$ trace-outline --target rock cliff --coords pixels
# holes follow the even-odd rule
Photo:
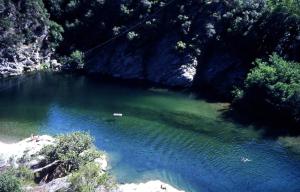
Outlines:
[[[47,14],[41,1],[26,1],[18,0],[20,1],[0,0],[0,77],[10,76],[22,74],[24,72],[32,71],[50,67],[50,64],[57,65],[57,62],[51,61],[51,57],[54,51],[50,44],[50,22]]]
[[[273,51],[288,59],[300,61],[299,51],[300,47],[300,20],[298,16],[284,9],[275,9],[265,0],[253,0],[235,1],[227,0],[222,1],[210,0],[164,0],[122,1],[118,0],[104,1],[81,0],[75,1],[47,0],[15,0],[0,0],[0,76],[8,76],[38,69],[59,66],[56,61],[50,61],[56,47],[55,54],[64,57],[80,49],[85,55],[86,65],[84,66],[85,72],[116,77],[123,79],[140,79],[168,86],[206,88],[222,96],[228,97],[233,88],[242,84],[255,59],[260,58],[267,58]]]

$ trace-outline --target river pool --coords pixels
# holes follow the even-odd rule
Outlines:
[[[209,102],[202,99],[196,99],[193,94],[176,92],[150,87],[129,85],[106,81],[93,79],[82,76],[39,73],[34,75],[11,79],[2,80],[0,88],[0,141],[12,141],[27,137],[33,134],[60,134],[78,130],[87,131],[94,136],[96,145],[108,154],[112,175],[120,182],[140,182],[157,179],[161,180],[188,192],[258,191],[300,191],[300,157],[282,146],[277,140],[263,137],[263,130],[253,125],[244,125],[222,118],[225,104]],[[122,113],[123,117],[114,117],[112,113]]]

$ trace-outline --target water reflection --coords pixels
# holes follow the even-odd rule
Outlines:
[[[127,86],[111,83],[95,81],[81,76],[37,74],[36,76],[32,76],[25,81],[0,92],[0,129],[1,137],[24,137],[34,133],[58,134],[78,130],[89,131],[96,139],[96,145],[106,151],[109,155],[113,173],[120,182],[138,182],[156,178],[188,191],[298,191],[300,187],[300,162],[298,157],[284,148],[277,142],[270,139],[262,138],[261,132],[257,131],[257,127],[250,125],[244,126],[221,118],[221,105],[194,99],[184,94]],[[123,117],[117,118],[111,115],[116,112],[122,113]],[[252,159],[246,163],[243,158]]]

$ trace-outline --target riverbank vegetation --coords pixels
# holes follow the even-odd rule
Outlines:
[[[20,182],[18,178],[12,174],[8,172],[6,172],[1,174],[0,175],[0,191],[3,192],[13,192],[11,191],[17,192],[21,192],[21,186]]]
[[[52,185],[58,185],[61,189],[60,191],[92,192],[93,192],[100,187],[107,190],[114,188],[116,186],[110,175],[104,171],[100,160],[104,158],[104,154],[96,149],[93,144],[93,138],[88,133],[82,132],[75,132],[65,135],[61,135],[57,137],[54,144],[47,145],[37,154],[33,154],[33,156],[29,157],[25,155],[19,161],[19,167],[9,167],[1,171],[0,178],[0,192],[12,192],[31,191],[35,189],[49,191],[43,188],[43,184],[48,183],[60,178],[68,178],[61,183],[62,187],[59,186],[59,182]],[[30,162],[40,161],[32,167]],[[66,188],[63,186],[69,186]]]
[[[286,11],[292,14],[294,14],[298,16],[300,16],[300,1],[298,0],[267,0],[267,4],[269,8],[273,11],[278,11],[275,9],[286,9]]]
[[[295,62],[289,61],[286,60],[274,53],[274,54],[270,56],[268,60],[257,59],[254,64],[254,68],[251,69],[246,78],[242,89],[238,89],[234,91],[235,99],[236,104],[244,106],[253,110],[259,109],[263,110],[267,114],[276,114],[279,116],[289,118],[299,123],[300,119],[300,64]]]
[[[105,188],[111,189],[114,185],[110,176],[102,170],[99,164],[94,160],[103,158],[103,154],[94,147],[93,144],[94,139],[87,133],[81,132],[76,132],[69,134],[56,137],[57,141],[55,145],[49,145],[41,150],[40,155],[44,156],[47,164],[56,164],[54,169],[50,172],[47,171],[45,174],[39,174],[38,180],[42,181],[48,181],[57,178],[66,176],[70,174],[69,181],[70,181],[72,190],[80,192],[91,192],[101,185]]]

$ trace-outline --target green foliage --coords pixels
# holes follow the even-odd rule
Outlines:
[[[127,33],[127,38],[128,40],[132,40],[138,37],[139,36],[136,32],[132,31]]]
[[[100,171],[100,169],[99,165],[93,162],[89,163],[88,163],[80,168],[77,172],[72,173],[72,174],[69,179],[71,183],[71,185],[72,191],[79,192],[95,192],[96,188],[101,185],[102,186],[103,186],[107,189],[111,189],[113,186],[111,179],[107,173],[104,173]]]
[[[81,154],[80,159],[81,157],[81,161],[82,163],[80,164],[83,164],[87,162],[91,162],[95,160],[97,158],[101,158],[103,155],[103,153],[98,150],[94,149],[96,148],[91,148],[89,149],[88,149]]]
[[[49,68],[49,64],[45,63],[42,63],[41,65],[41,69],[44,70],[50,69]]]
[[[56,0],[44,0],[45,5],[51,16],[51,19],[64,27],[64,38],[59,50],[64,55],[69,55],[71,46],[73,51],[74,49],[84,50],[101,43],[118,34],[124,31],[133,25],[139,22],[147,16],[160,8],[165,0],[149,0],[138,2],[139,1],[99,0],[74,0],[70,1]],[[140,35],[140,29],[123,35],[125,39],[127,35],[129,41],[138,37],[146,38],[145,33]],[[150,22],[156,23],[155,19],[147,21]],[[153,35],[154,31],[151,31],[151,33],[147,33],[147,35]],[[141,22],[141,26],[145,25]]]
[[[186,43],[182,41],[178,41],[175,47],[175,49],[181,52],[185,50],[186,48]]]
[[[88,133],[82,132],[76,132],[69,134],[56,137],[57,143],[55,146],[51,145],[47,146],[42,149],[41,154],[45,156],[48,164],[57,160],[62,161],[61,167],[66,174],[72,172],[72,175],[70,176],[70,180],[72,187],[72,191],[85,192],[89,192],[94,191],[97,186],[101,185],[107,188],[111,187],[110,177],[105,173],[102,172],[100,166],[93,161],[97,158],[101,158],[103,154],[94,148],[92,144],[93,139]]]
[[[237,87],[234,87],[232,92],[231,93],[234,99],[234,100],[238,100],[242,99],[244,95],[244,91]]]
[[[41,19],[43,19],[47,20],[49,15],[44,6],[43,0],[28,0],[24,2],[24,7],[22,8],[26,10],[25,13],[27,16],[31,16],[33,14]]]
[[[82,69],[84,66],[84,53],[80,51],[76,50],[77,51],[72,52],[67,62],[67,63],[71,68],[72,69]]]
[[[32,170],[27,167],[23,166],[22,166],[14,170],[13,171],[14,175],[20,179],[22,183],[32,183],[34,179],[34,174]]]
[[[300,16],[300,0],[267,0],[268,7],[272,10],[280,9],[284,8],[285,9],[289,12],[296,15]]]
[[[20,182],[17,177],[16,177],[12,174],[10,172],[0,173],[0,192],[21,192],[21,186]]]
[[[59,160],[63,162],[63,167],[65,172],[71,172],[78,169],[81,165],[88,163],[86,162],[92,161],[96,158],[102,155],[99,151],[99,153],[95,150],[93,150],[92,145],[93,139],[88,133],[82,132],[76,132],[69,134],[57,137],[57,143],[55,146],[51,145],[47,146],[42,149],[41,154],[45,156],[48,164],[49,163]]]
[[[8,18],[4,18],[0,19],[0,28],[2,28],[2,30],[7,30],[13,26],[13,25],[12,21]]]
[[[58,47],[59,43],[63,40],[63,38],[62,34],[64,31],[62,26],[53,21],[50,21],[49,24],[49,28],[50,32],[49,36],[51,44],[50,46],[53,48],[54,48]]]
[[[271,100],[278,102],[283,103],[288,101],[300,91],[300,63],[289,62],[280,57],[276,54],[270,55],[269,61],[265,62],[260,59],[256,60],[256,67],[249,73],[247,78],[245,82],[247,88],[256,87],[260,87],[267,91],[268,95],[272,96],[274,98]]]
[[[6,0],[0,0],[0,59],[0,63],[4,63],[13,61],[16,56],[16,50],[23,44],[27,45],[31,45],[32,49],[38,48],[41,53],[47,53],[49,48],[48,44],[49,42],[44,37],[47,33],[49,19],[49,15],[45,8],[42,0],[28,0],[24,1]],[[41,46],[33,48],[32,44],[33,45]],[[27,56],[31,55],[28,50]]]
[[[287,61],[281,57],[276,54],[270,56],[268,61],[264,61],[258,58],[255,63],[256,65],[249,73],[245,81],[245,86],[243,95],[237,94],[240,98],[236,97],[239,99],[255,97],[257,101],[260,101],[267,104],[280,112],[289,113],[295,120],[299,121],[300,119],[300,64],[298,63]]]
[[[34,184],[34,174],[32,170],[27,167],[23,166],[21,166],[17,168],[10,168],[6,170],[2,173],[0,175],[0,192],[15,192],[22,191],[21,188],[22,185],[30,185]]]

